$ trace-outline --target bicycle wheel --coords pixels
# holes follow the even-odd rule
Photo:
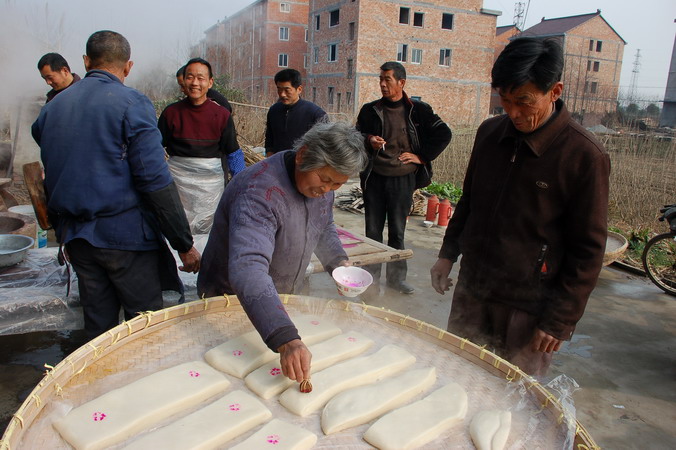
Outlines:
[[[665,233],[653,237],[646,245],[642,255],[643,266],[649,278],[661,289],[667,293],[676,296],[676,235]]]

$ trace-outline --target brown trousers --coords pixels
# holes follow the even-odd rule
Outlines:
[[[523,311],[498,302],[484,301],[474,297],[464,284],[459,282],[455,288],[447,329],[450,332],[480,345],[486,345],[488,350],[492,350],[497,354],[530,375],[537,377],[544,377],[552,360],[552,353],[547,353],[532,349],[531,341],[538,323],[538,317]]]

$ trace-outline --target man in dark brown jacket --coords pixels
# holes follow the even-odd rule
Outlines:
[[[452,283],[448,276],[459,255],[463,255],[448,324],[449,331],[489,347],[530,374],[540,376],[546,374],[552,355],[564,340],[570,339],[600,272],[605,249],[610,162],[604,147],[573,120],[561,99],[563,60],[562,50],[557,41],[522,38],[511,42],[497,59],[492,70],[492,87],[498,90],[506,114],[486,120],[478,130],[463,187],[463,193],[445,235],[439,258],[431,270],[432,286],[442,295]]]

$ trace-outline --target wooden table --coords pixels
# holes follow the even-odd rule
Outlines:
[[[358,234],[337,226],[337,231],[343,247],[353,265],[358,266],[381,263],[391,262],[411,258],[413,255],[413,251],[409,249],[398,250]],[[314,265],[312,273],[319,273],[325,271],[325,269],[314,254],[310,262]]]

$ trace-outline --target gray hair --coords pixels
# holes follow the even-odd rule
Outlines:
[[[353,125],[343,122],[328,123],[319,121],[306,134],[294,143],[294,150],[298,151],[301,147],[306,147],[299,170],[303,172],[307,172],[328,166],[332,168],[341,174],[349,176],[356,175],[364,169],[367,163],[367,155],[365,149],[364,137]]]

